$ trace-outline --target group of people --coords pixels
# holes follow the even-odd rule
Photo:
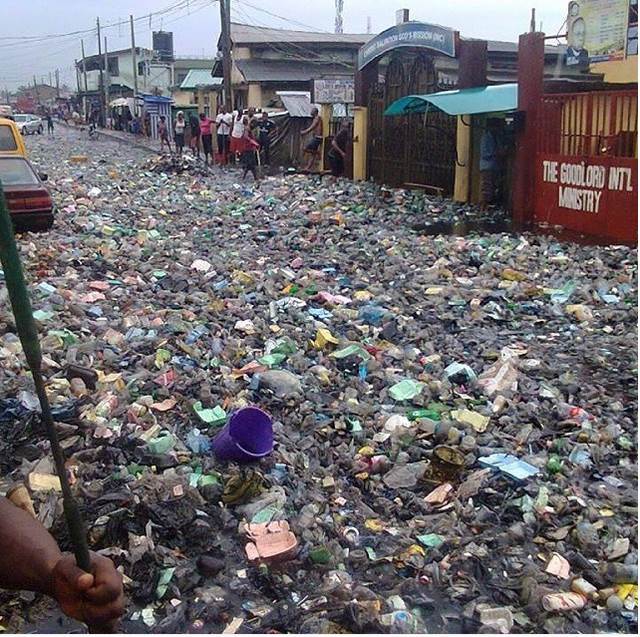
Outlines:
[[[276,126],[265,110],[259,116],[253,106],[247,109],[229,112],[223,104],[214,119],[209,118],[205,113],[191,114],[186,118],[183,111],[178,111],[172,125],[175,152],[178,156],[182,155],[187,144],[187,132],[189,136],[188,145],[194,156],[200,157],[202,152],[206,165],[217,163],[224,165],[228,163],[240,163],[244,170],[243,179],[250,172],[258,180],[258,164],[269,165],[271,161],[271,142]],[[302,135],[312,134],[310,141],[305,145],[304,152],[308,158],[304,169],[310,171],[320,155],[323,139],[323,123],[317,108],[313,108],[311,113],[312,119],[311,124],[305,129],[301,131]],[[334,136],[327,156],[334,176],[339,177],[344,175],[346,154],[349,138],[349,127],[346,119],[341,125],[338,133]],[[165,147],[172,152],[169,124],[165,116],[161,116],[159,124],[160,152],[164,151]],[[216,135],[217,158],[213,154],[213,135]]]
[[[225,106],[221,106],[215,119],[211,119],[203,112],[197,117],[192,113],[187,120],[182,110],[177,112],[173,125],[173,135],[176,153],[181,156],[186,144],[186,133],[189,133],[189,147],[195,156],[200,157],[201,150],[206,164],[214,164],[213,141],[214,129],[216,134],[218,163],[223,164],[239,161],[245,170],[244,176],[249,172],[258,180],[257,166],[259,161],[264,164],[270,164],[271,133],[277,128],[265,110],[258,118],[254,108],[249,108],[246,112],[240,111],[228,112]],[[169,125],[165,117],[161,115],[159,126],[160,147],[161,153],[165,147],[171,152]]]

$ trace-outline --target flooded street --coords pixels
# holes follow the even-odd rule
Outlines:
[[[513,230],[502,215],[483,217],[472,207],[398,189],[386,194],[374,183],[289,175],[242,181],[238,168],[206,170],[190,161],[179,174],[151,152],[58,125],[53,136],[26,137],[31,162],[44,173],[58,211],[52,231],[17,237],[45,357],[45,375],[74,490],[89,528],[90,548],[110,557],[125,577],[126,632],[220,632],[237,618],[238,632],[497,632],[637,632],[632,589],[617,590],[621,607],[612,613],[604,597],[637,578],[637,250],[628,247],[583,245]],[[33,391],[2,284],[0,288],[0,447],[1,485],[53,472],[49,449],[33,403]],[[251,465],[222,460],[211,446],[233,412],[253,404],[271,415],[274,448]],[[0,592],[0,626],[9,631],[70,632],[79,624],[51,619],[53,604],[35,594]],[[35,511],[65,549],[69,546],[58,492],[32,488]],[[602,597],[568,613],[553,611],[554,593],[569,593],[577,577],[588,581]],[[290,529],[296,548],[257,557],[264,528],[250,535],[244,525],[275,523],[278,542]]]

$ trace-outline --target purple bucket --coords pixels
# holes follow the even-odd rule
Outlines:
[[[235,412],[223,428],[215,437],[212,442],[213,450],[217,458],[221,460],[232,460],[240,462],[248,462],[257,461],[272,452],[273,446],[273,436],[272,419],[267,413],[256,407],[246,407]]]

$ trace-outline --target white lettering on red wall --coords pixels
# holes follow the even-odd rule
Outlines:
[[[631,167],[610,167],[592,164],[560,162],[551,160],[542,160],[543,182],[558,184],[558,207],[589,213],[598,213],[603,190],[623,191],[633,192]]]

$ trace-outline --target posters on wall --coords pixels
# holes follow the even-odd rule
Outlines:
[[[568,44],[565,61],[566,65],[572,67],[587,68],[589,63],[624,59],[625,53],[630,0],[571,0],[568,5],[567,36]]]
[[[314,102],[322,104],[332,104],[339,103],[346,104],[355,102],[355,81],[353,77],[340,77],[338,78],[330,78],[314,79],[314,94],[313,96]]]

